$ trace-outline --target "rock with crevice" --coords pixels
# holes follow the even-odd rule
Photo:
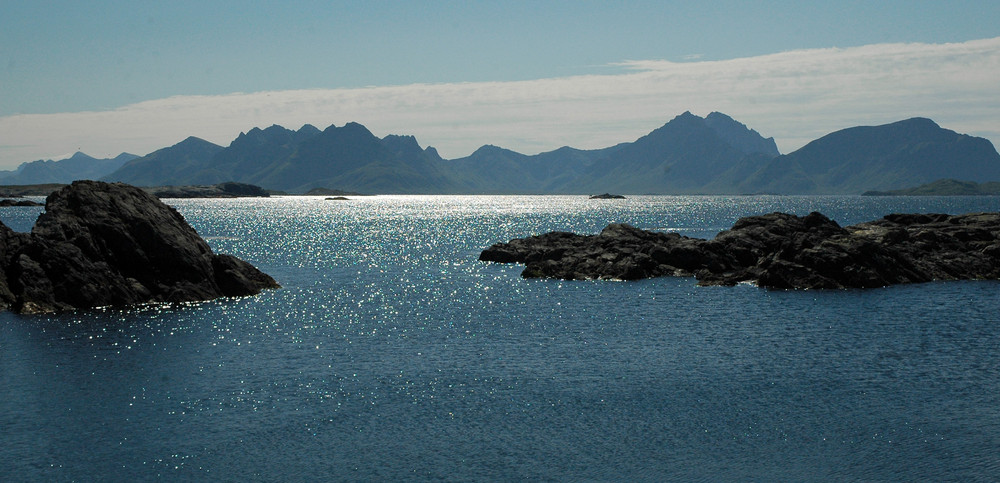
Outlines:
[[[116,307],[159,302],[185,302],[209,300],[221,297],[254,295],[265,289],[279,287],[274,280],[248,263],[231,256],[214,254],[207,244],[178,212],[142,189],[119,183],[112,184],[93,181],[79,181],[48,196],[46,207],[30,233],[16,233],[0,223],[0,307],[23,313],[37,313],[110,306]]]
[[[611,224],[598,235],[580,235],[562,232],[554,232],[494,245],[481,252],[480,260],[526,264],[522,276],[527,278],[598,279],[630,280],[663,276],[695,276],[701,285],[731,285],[747,281],[769,288],[862,288],[940,280],[975,279],[1000,279],[1000,212],[959,215],[933,214],[891,214],[880,220],[844,227],[816,211],[805,216],[777,213],[741,218],[729,229],[708,240],[685,237],[675,233],[660,233],[641,230],[625,224]]]

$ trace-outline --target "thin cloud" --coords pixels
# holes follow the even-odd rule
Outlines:
[[[523,81],[401,85],[352,89],[323,89],[241,93],[218,96],[180,96],[137,103],[108,111],[0,117],[0,166],[12,167],[22,162],[80,149],[93,156],[112,156],[124,151],[142,155],[194,135],[225,146],[243,130],[277,124],[293,129],[310,122],[320,128],[356,120],[378,134],[414,134],[422,145],[434,145],[445,158],[463,157],[483,144],[494,144],[530,154],[566,146],[597,148],[635,139],[687,110],[700,115],[721,110],[776,141],[784,153],[820,136],[848,126],[885,123],[916,116],[929,117],[947,128],[1000,141],[1000,99],[996,94],[996,79],[1000,78],[1000,37],[952,44],[881,44],[858,47],[800,50],[732,60],[681,62],[642,60],[621,62],[625,72]]]

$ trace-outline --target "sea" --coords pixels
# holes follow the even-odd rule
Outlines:
[[[624,200],[590,200],[585,196],[371,196],[336,202],[317,197],[168,200],[217,252],[240,256],[274,277],[283,287],[254,296],[178,305],[158,305],[31,316],[0,312],[0,481],[867,481],[997,481],[1000,477],[1000,281],[949,281],[859,290],[769,290],[746,284],[729,287],[698,287],[694,278],[662,278],[627,282],[520,279],[521,266],[480,262],[477,255],[491,244],[554,230],[595,233],[611,222],[709,239],[743,216],[780,211],[803,215],[816,210],[847,226],[897,212],[961,213],[1000,210],[1000,197],[635,196]],[[4,207],[0,219],[16,231],[28,231],[42,208]]]

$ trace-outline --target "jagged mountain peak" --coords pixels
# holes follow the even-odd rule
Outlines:
[[[318,134],[321,132],[318,128],[311,124],[304,124],[297,132],[301,135],[313,135]]]
[[[775,142],[773,138],[765,138],[756,131],[737,121],[723,113],[715,111],[706,116],[705,124],[715,131],[717,135],[735,148],[746,154],[761,154],[773,157],[780,155]]]
[[[487,144],[478,148],[470,157],[482,156],[495,155],[499,154],[504,155],[510,154],[517,155],[522,155],[514,151],[491,144]]]
[[[194,136],[189,136],[182,141],[174,145],[175,147],[190,146],[199,146],[206,145],[219,146],[208,141],[198,137]]]
[[[399,154],[415,156],[424,151],[420,147],[415,137],[411,135],[388,135],[382,139],[382,144],[391,150]]]
[[[68,158],[70,160],[74,160],[78,161],[83,160],[92,160],[97,159],[84,153],[80,151],[78,151]]]
[[[138,158],[140,156],[130,153],[124,152],[113,158],[115,161],[119,161],[123,163],[128,161],[134,159]]]

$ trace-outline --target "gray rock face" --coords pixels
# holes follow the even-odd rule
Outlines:
[[[688,238],[675,233],[648,232],[623,224],[610,224],[598,236],[555,232],[493,245],[482,252],[480,260],[507,263],[525,263],[523,278],[545,277],[567,279],[611,279],[630,280],[662,276],[695,276],[701,285],[731,285],[741,282],[753,282],[762,287],[781,288],[862,288],[940,280],[973,279],[1000,279],[1000,212],[961,215],[927,214],[893,214],[876,221],[843,227],[821,214],[815,212],[803,217],[778,213],[743,218],[711,240]]]
[[[182,302],[208,300],[220,297],[252,295],[266,288],[277,288],[278,284],[270,277],[244,261],[227,255],[216,255],[179,213],[143,190],[127,185],[88,181],[79,181],[48,196],[45,210],[30,233],[16,233],[0,223],[0,308],[26,313],[52,312],[82,308],[131,305],[155,302]]]

